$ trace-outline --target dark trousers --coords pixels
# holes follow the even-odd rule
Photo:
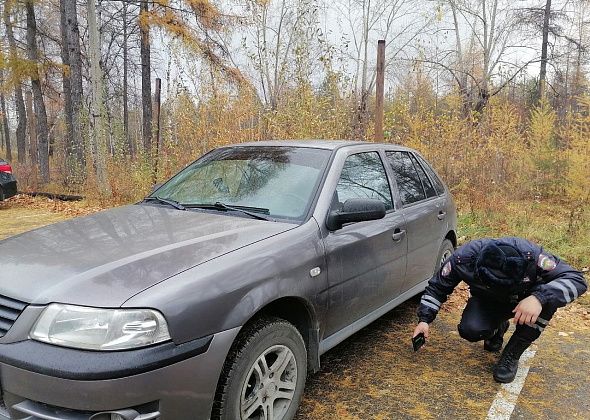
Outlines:
[[[513,310],[516,305],[500,303],[480,297],[473,296],[470,297],[464,310],[462,316],[458,329],[460,336],[469,341],[474,342],[491,338],[497,331],[502,323],[514,317]],[[515,334],[528,341],[532,342],[538,338],[556,311],[556,308],[545,305],[535,324],[531,325],[525,325],[517,324]]]

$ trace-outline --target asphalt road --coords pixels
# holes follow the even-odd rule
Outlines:
[[[320,372],[308,378],[305,395],[296,419],[360,419],[488,419],[488,411],[498,396],[503,396],[503,388],[492,380],[491,369],[498,355],[484,352],[481,343],[468,343],[457,336],[456,325],[460,317],[460,309],[457,305],[441,313],[431,328],[431,338],[427,345],[417,353],[412,352],[410,337],[415,321],[415,311],[418,301],[414,299],[398,307],[324,355]],[[585,298],[584,306],[577,306],[574,312],[560,311],[538,341],[536,354],[530,361],[530,368],[513,409],[511,419],[590,419],[590,318],[585,310],[590,309],[590,299]],[[43,208],[31,208],[25,205],[0,204],[0,239],[71,217]]]

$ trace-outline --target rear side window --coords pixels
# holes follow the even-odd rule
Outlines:
[[[415,167],[417,170],[425,191],[428,198],[437,196],[437,194],[433,186],[425,172],[416,159],[415,155],[411,153],[411,157]]]
[[[387,177],[383,164],[377,152],[368,152],[364,153],[360,153],[349,156],[346,160],[337,186],[333,205],[340,205],[349,199],[377,199],[384,203],[386,210],[393,209],[393,202]]]
[[[386,153],[386,155],[393,171],[399,190],[402,203],[405,205],[411,204],[426,199],[426,194],[418,173],[414,164],[408,152],[390,152],[392,151]]]
[[[444,194],[445,189],[444,185],[438,176],[433,169],[421,156],[416,156],[424,169],[430,177],[433,183],[433,185],[438,195]]]

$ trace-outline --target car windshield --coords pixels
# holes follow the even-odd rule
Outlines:
[[[188,208],[203,205],[213,206],[217,203],[222,203],[227,206],[239,207],[266,214],[273,218],[300,220],[304,218],[311,204],[331,151],[311,148],[278,146],[273,147],[253,146],[242,146],[215,150],[196,161],[183,170],[152,194],[153,197],[175,201]]]

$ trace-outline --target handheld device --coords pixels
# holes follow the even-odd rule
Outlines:
[[[419,334],[412,338],[412,342],[413,348],[415,352],[419,350],[425,343],[426,342],[425,338],[424,333],[419,333]]]

